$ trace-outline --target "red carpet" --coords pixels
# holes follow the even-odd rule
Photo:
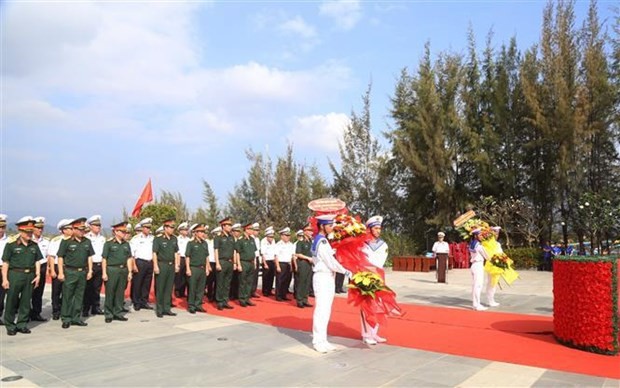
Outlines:
[[[492,312],[478,312],[462,309],[433,307],[402,304],[405,315],[400,318],[391,318],[386,326],[381,328],[380,334],[389,339],[387,344],[417,349],[504,362],[577,373],[620,379],[620,357],[600,355],[566,347],[556,342],[552,335],[553,329],[553,317]],[[208,313],[268,325],[311,332],[313,308],[298,309],[293,302],[277,302],[272,298],[252,299],[258,306],[243,308],[233,302],[234,309],[219,311],[210,304],[205,304]],[[336,298],[328,332],[330,336],[360,338],[360,319],[359,310],[349,306],[344,298]],[[176,299],[177,308],[186,308],[185,300]]]

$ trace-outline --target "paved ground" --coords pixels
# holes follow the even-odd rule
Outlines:
[[[326,355],[321,355],[312,350],[310,333],[239,321],[211,315],[192,315],[180,310],[178,317],[157,319],[150,310],[129,313],[130,322],[105,324],[102,317],[90,318],[88,327],[62,330],[58,321],[34,325],[32,334],[8,337],[4,331],[0,334],[0,377],[4,379],[19,376],[24,377],[14,382],[0,382],[0,386],[311,386],[389,386],[450,387],[515,386],[522,387],[573,386],[620,387],[620,381],[596,377],[457,356],[386,345],[367,347],[357,340],[331,337],[340,350]],[[446,284],[436,284],[433,273],[388,272],[388,283],[397,291],[400,302],[426,304],[458,308],[470,308],[470,281],[469,270],[451,270]],[[498,292],[499,310],[518,313],[552,315],[552,281],[550,272],[523,272],[520,280],[514,286]],[[45,312],[49,315],[49,290],[48,286]]]

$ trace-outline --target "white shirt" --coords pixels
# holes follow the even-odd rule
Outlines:
[[[4,249],[7,243],[8,239],[6,234],[4,234],[4,236],[0,238],[0,265],[3,264],[2,257],[3,257]]]
[[[281,239],[275,246],[275,255],[280,263],[290,263],[295,252],[295,247],[293,243],[289,242],[285,242]]]
[[[133,257],[137,259],[142,259],[148,261],[152,261],[153,253],[153,243],[154,237],[150,234],[145,236],[142,232],[130,239],[130,245]]]
[[[479,243],[478,243],[475,248],[473,252],[470,249],[470,254],[471,256],[470,260],[472,263],[477,262],[483,261],[486,259],[488,259],[488,255],[486,251],[483,246]]]
[[[376,267],[383,268],[388,256],[388,246],[386,242],[380,238],[376,240],[372,240],[366,243],[362,250],[366,255],[370,263]]]
[[[95,252],[92,258],[93,263],[101,263],[102,259],[103,247],[106,241],[105,237],[101,234],[96,234],[89,232],[84,236],[90,240],[93,247],[94,252]]]
[[[50,240],[42,236],[38,240],[33,236],[32,240],[37,244],[40,250],[42,255],[42,259],[38,261],[41,264],[46,264],[47,262],[47,257],[50,244]]]
[[[438,253],[445,254],[449,254],[449,245],[450,244],[445,241],[436,241],[433,246],[432,248],[432,252],[436,254]]]
[[[179,249],[179,253],[181,257],[185,257],[186,250],[188,242],[191,240],[189,237],[180,235],[177,237],[177,241]]]
[[[58,260],[57,253],[59,249],[61,243],[65,238],[63,234],[53,237],[49,245],[47,252],[47,256],[49,257],[53,257],[54,259],[54,263],[58,265]]]
[[[253,236],[253,238],[255,242],[256,248],[257,248],[255,252],[255,257],[260,257],[260,250],[261,242],[259,238],[255,236]]]
[[[215,263],[214,246],[214,240],[212,239],[206,239],[208,247],[209,253],[209,257],[208,255],[209,261],[209,262],[214,263]]]
[[[317,243],[316,252],[313,258],[314,265],[313,266],[313,272],[318,273],[327,273],[338,272],[343,274],[348,272],[336,259],[334,255],[334,251],[329,244],[327,240],[324,237]]]
[[[266,261],[274,260],[274,258],[276,250],[276,246],[275,239],[272,239],[271,243],[268,241],[266,237],[261,240],[260,247],[260,252]]]

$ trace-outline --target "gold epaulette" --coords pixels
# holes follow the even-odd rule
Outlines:
[[[19,234],[14,234],[16,235],[13,235],[7,238],[7,243],[11,243],[15,242],[19,238]]]
[[[109,238],[105,241],[110,241],[110,242],[114,240],[114,237],[111,237]]]
[[[51,242],[54,242],[59,241],[64,238],[64,235],[61,234],[56,236],[51,239]]]

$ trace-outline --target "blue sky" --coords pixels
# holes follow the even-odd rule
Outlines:
[[[245,177],[248,166],[244,151],[249,148],[278,157],[291,141],[298,162],[316,163],[328,177],[327,159],[338,160],[337,144],[352,109],[360,112],[362,95],[372,80],[371,103],[374,135],[385,143],[380,134],[389,127],[389,100],[402,67],[416,68],[426,41],[430,41],[434,55],[443,50],[466,51],[466,31],[471,22],[480,47],[492,27],[496,48],[515,35],[522,50],[539,40],[543,1],[322,1],[98,2],[6,2],[1,3],[2,83],[0,211],[14,220],[24,215],[45,215],[52,225],[62,218],[102,214],[106,224],[119,219],[123,206],[130,211],[147,180],[151,177],[156,196],[162,189],[181,192],[192,211],[201,205],[202,179],[209,181],[223,205],[235,184]],[[587,12],[588,2],[576,3],[578,26]],[[600,18],[610,17],[612,2],[600,1]]]

